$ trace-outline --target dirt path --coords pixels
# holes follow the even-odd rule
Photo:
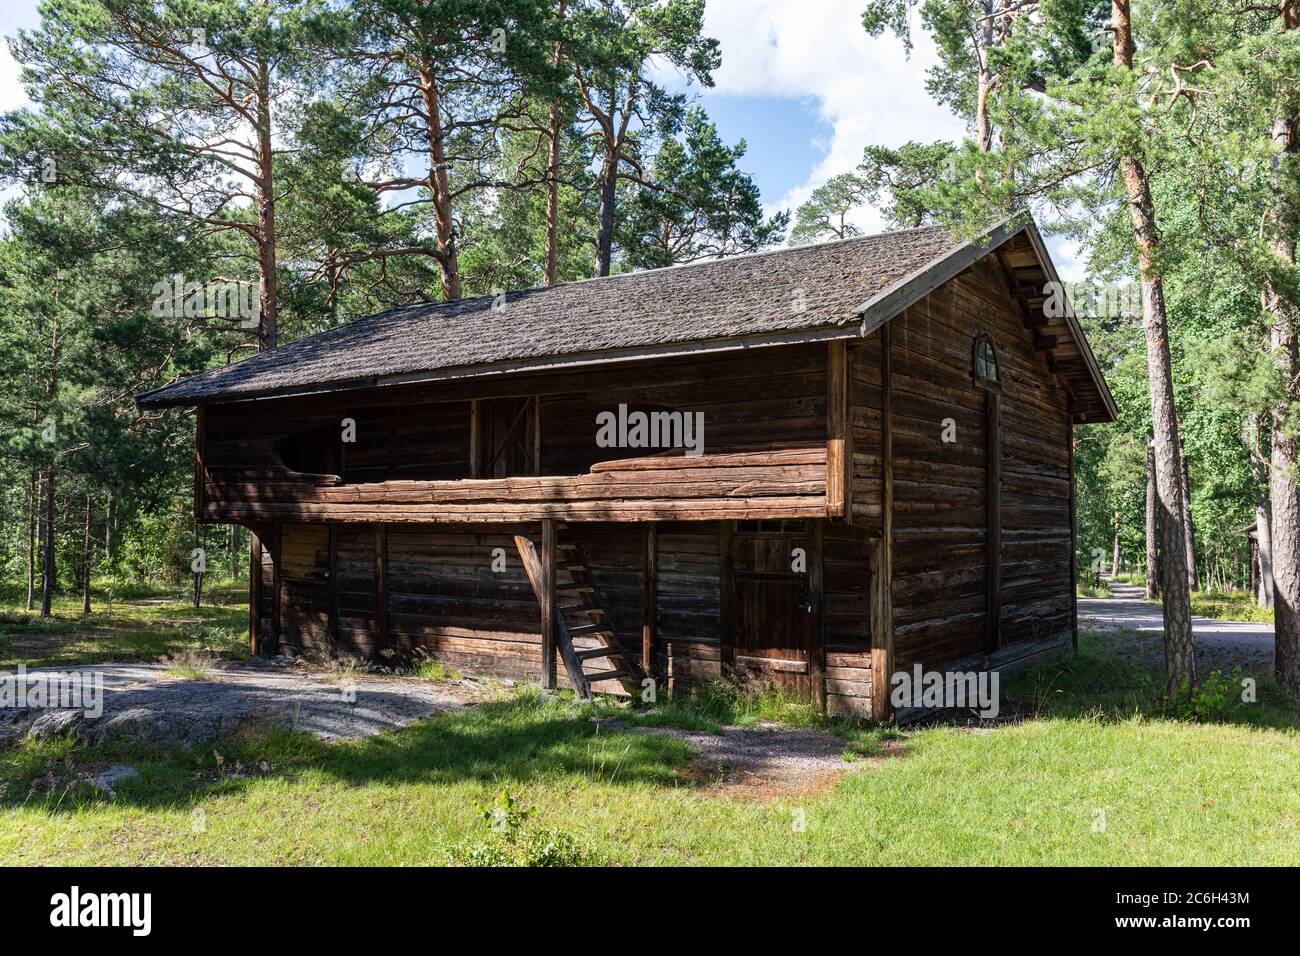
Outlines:
[[[856,766],[843,758],[847,745],[844,740],[826,733],[765,723],[754,727],[723,726],[721,733],[685,730],[680,728],[627,726],[616,720],[602,722],[603,727],[631,734],[660,734],[684,741],[698,751],[689,768],[692,778],[706,790],[723,796],[762,800],[785,798],[813,793],[834,785],[846,773]]]
[[[1081,626],[1116,634],[1116,649],[1153,670],[1163,667],[1163,618],[1160,604],[1145,601],[1142,587],[1111,582],[1111,598],[1079,598],[1078,605]],[[1193,626],[1198,673],[1204,675],[1215,669],[1226,673],[1239,664],[1249,672],[1266,672],[1272,665],[1274,650],[1274,632],[1271,624],[1255,622],[1230,622],[1193,617]]]

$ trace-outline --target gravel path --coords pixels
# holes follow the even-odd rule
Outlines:
[[[1116,633],[1116,648],[1136,662],[1153,669],[1163,668],[1163,621],[1161,605],[1145,601],[1141,587],[1113,582],[1110,586],[1112,598],[1079,598],[1078,605],[1081,624],[1095,630]],[[1256,622],[1230,622],[1194,617],[1193,627],[1198,673],[1203,675],[1215,669],[1226,673],[1239,664],[1249,672],[1265,671],[1272,666],[1274,651],[1273,625]]]
[[[475,697],[473,690],[457,685],[363,675],[329,675],[265,664],[235,665],[209,669],[206,679],[170,675],[166,664],[107,664],[64,669],[43,668],[27,671],[28,693],[39,683],[49,686],[55,674],[74,672],[84,676],[99,675],[103,681],[103,713],[96,718],[80,710],[60,710],[46,707],[0,708],[0,742],[17,737],[74,733],[83,741],[94,744],[123,739],[140,740],[162,748],[207,744],[254,721],[282,722],[325,739],[356,738],[407,725],[422,717],[462,708]],[[0,680],[16,680],[8,672]]]
[[[700,752],[691,764],[692,775],[703,785],[721,792],[760,798],[777,798],[815,791],[831,785],[854,766],[843,758],[847,742],[834,736],[809,730],[764,724],[753,727],[725,726],[720,734],[665,727],[626,726],[614,719],[602,725],[630,734],[660,734],[684,741]]]

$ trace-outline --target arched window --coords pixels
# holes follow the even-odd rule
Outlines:
[[[997,357],[991,337],[985,333],[980,333],[975,337],[973,347],[973,373],[976,383],[985,387],[1000,388],[1000,378]]]

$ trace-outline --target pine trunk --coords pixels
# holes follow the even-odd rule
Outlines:
[[[258,177],[255,185],[258,221],[257,236],[259,281],[258,351],[267,351],[275,348],[278,342],[278,306],[275,213],[269,67],[263,59],[258,65],[257,95],[258,141]]]
[[[82,570],[82,578],[83,616],[89,616],[91,612],[91,580],[93,561],[93,548],[91,535],[92,513],[92,496],[87,493],[86,502],[83,535]]]
[[[1127,154],[1119,159],[1134,235],[1142,291],[1144,325],[1153,425],[1156,481],[1164,568],[1164,594],[1163,609],[1166,675],[1165,690],[1169,697],[1189,694],[1196,681],[1186,560],[1186,538],[1178,427],[1174,399],[1168,325],[1162,280],[1157,268],[1158,233],[1148,177],[1140,159]],[[1112,0],[1112,20],[1115,66],[1132,70],[1133,50],[1129,0]]]
[[[976,95],[975,122],[976,142],[980,151],[986,153],[991,151],[993,143],[992,127],[989,112],[989,102],[992,92],[994,76],[989,59],[993,42],[994,20],[994,0],[982,0],[983,16],[980,31],[978,35],[978,75]]]
[[[40,617],[50,618],[55,587],[56,566],[55,557],[56,482],[56,475],[53,466],[46,470],[41,535],[42,557],[41,606]]]
[[[550,109],[548,133],[548,163],[544,279],[544,285],[551,286],[556,284],[558,272],[558,232],[559,194],[558,171],[560,147],[560,123],[559,106],[553,103]]]
[[[550,104],[548,125],[547,196],[544,271],[544,284],[548,286],[556,284],[558,272],[559,167],[561,143],[561,108],[559,102]],[[557,42],[552,53],[551,65],[558,68],[562,57],[562,46]],[[564,20],[566,5],[563,1],[558,6],[557,18]]]
[[[29,612],[34,608],[36,552],[36,536],[38,520],[38,500],[39,474],[35,468],[29,474],[28,497],[27,554],[27,570],[25,610]]]
[[[1158,544],[1157,500],[1156,490],[1153,441],[1149,439],[1147,443],[1146,466],[1146,504],[1145,527],[1146,563],[1146,582],[1145,593],[1147,598],[1157,598],[1160,594],[1160,578],[1161,574]]]
[[[1278,685],[1292,698],[1300,698],[1300,490],[1296,478],[1300,457],[1300,440],[1293,434],[1288,412],[1300,401],[1300,364],[1297,353],[1297,317],[1294,309],[1276,290],[1268,289],[1265,301],[1272,320],[1271,345],[1283,389],[1282,398],[1273,410],[1271,436],[1271,540],[1273,556],[1275,635],[1275,668]],[[1275,121],[1272,137],[1280,155],[1273,168],[1274,204],[1269,213],[1272,252],[1284,268],[1293,268],[1296,260],[1294,233],[1295,212],[1287,196],[1288,185],[1284,159],[1299,150],[1296,116],[1284,113]],[[1281,29],[1286,33],[1300,25],[1295,4],[1283,4]]]
[[[617,154],[609,151],[603,160],[600,171],[600,198],[597,249],[597,275],[606,277],[610,274],[615,216],[617,173]]]
[[[1114,530],[1113,549],[1111,567],[1111,579],[1116,578],[1120,572],[1121,550],[1120,534],[1121,526],[1121,513],[1117,510],[1114,514]]]
[[[1185,533],[1185,547],[1188,584],[1189,590],[1196,590],[1198,577],[1195,550],[1195,530],[1191,515],[1190,492],[1190,483],[1186,457],[1183,451],[1180,437],[1180,452],[1179,456]]]
[[[425,117],[430,168],[428,182],[433,201],[437,250],[444,301],[460,300],[462,294],[461,278],[458,268],[458,256],[446,151],[446,134],[442,125],[440,92],[431,64],[423,64],[419,72],[419,82]]]

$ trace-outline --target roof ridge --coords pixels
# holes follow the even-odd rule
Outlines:
[[[658,273],[677,272],[701,266],[716,266],[774,255],[779,255],[898,236],[908,233],[934,231],[949,231],[943,225],[933,224],[867,234],[752,251],[725,256],[699,259],[691,262],[569,280],[551,285],[534,285],[516,289],[502,290],[508,296],[599,282],[646,276]],[[452,300],[437,300],[427,299],[395,306],[349,320],[344,325],[370,318],[375,319],[408,309],[432,307],[451,307],[458,304],[494,299],[500,291]]]

